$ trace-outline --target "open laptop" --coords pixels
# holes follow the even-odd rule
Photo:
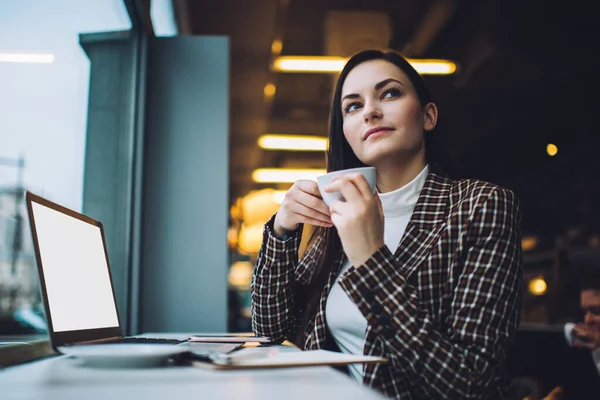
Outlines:
[[[38,268],[39,277],[51,344],[56,351],[61,347],[84,344],[109,343],[179,344],[188,340],[133,337],[124,337],[117,307],[109,263],[103,227],[100,222],[43,198],[30,192],[26,192],[26,202]]]

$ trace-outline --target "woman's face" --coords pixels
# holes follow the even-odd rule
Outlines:
[[[422,156],[424,162],[425,154],[423,131],[433,129],[437,118],[437,110],[432,102],[424,108],[420,103],[413,85],[401,69],[386,60],[371,60],[358,65],[349,73],[342,87],[341,102],[344,135],[359,160],[368,165],[375,166],[387,160],[404,160]]]

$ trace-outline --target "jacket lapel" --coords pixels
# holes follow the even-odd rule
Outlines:
[[[452,181],[432,170],[428,175],[412,215],[395,254],[397,260],[407,278],[415,271],[420,264],[426,260],[438,238],[447,216],[450,193]]]
[[[451,180],[433,171],[429,173],[405,232],[395,253],[396,258],[407,278],[429,255],[439,235],[448,211],[448,204],[452,182]],[[326,335],[325,311],[327,296],[336,279],[341,268],[346,260],[343,250],[335,263],[322,293],[314,327],[305,344],[305,348],[310,349],[322,348],[325,342]]]

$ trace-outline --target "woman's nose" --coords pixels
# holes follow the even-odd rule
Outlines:
[[[373,119],[381,118],[381,112],[377,106],[371,102],[367,102],[369,103],[366,103],[363,110],[365,123]]]

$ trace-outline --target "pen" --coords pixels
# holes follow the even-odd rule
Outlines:
[[[210,358],[215,364],[228,365],[234,364],[242,361],[255,360],[262,359],[274,356],[278,353],[278,348],[270,348],[266,349],[262,348],[247,348],[230,353],[226,354],[219,353],[211,354]]]

